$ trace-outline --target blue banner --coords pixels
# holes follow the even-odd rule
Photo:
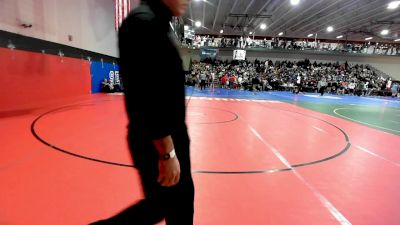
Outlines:
[[[202,48],[200,51],[200,56],[201,60],[207,59],[211,59],[213,60],[217,58],[218,53],[218,49],[210,49]]]
[[[116,64],[107,63],[95,61],[94,60],[91,64],[91,68],[92,88],[92,93],[97,93],[101,92],[102,84],[103,80],[106,79],[113,83],[114,84],[120,84],[119,70],[119,66]]]

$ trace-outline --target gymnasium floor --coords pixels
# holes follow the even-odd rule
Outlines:
[[[285,92],[249,92],[217,89],[203,91],[187,88],[187,122],[190,130],[194,181],[196,189],[195,225],[311,225],[349,224],[360,225],[400,225],[400,100],[388,98],[372,98],[328,95],[321,97],[316,94],[295,95]],[[123,103],[123,96],[99,94],[80,98],[29,111],[0,113],[0,139],[1,143],[0,160],[0,225],[83,225],[94,220],[110,216],[137,201],[142,195],[136,170],[132,166],[125,138],[127,121]]]

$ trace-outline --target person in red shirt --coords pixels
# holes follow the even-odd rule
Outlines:
[[[226,74],[222,76],[224,77],[221,78],[221,87],[225,88],[226,86],[227,79],[227,75]]]
[[[229,87],[230,89],[234,89],[235,87],[234,86],[236,82],[236,78],[234,74],[229,78]]]

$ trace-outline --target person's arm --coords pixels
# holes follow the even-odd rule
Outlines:
[[[169,136],[153,141],[154,145],[155,145],[160,157],[159,162],[159,172],[158,181],[162,187],[163,186],[169,187],[175,185],[179,182],[180,178],[180,166],[179,161],[175,153],[173,141],[170,135]],[[166,155],[169,158],[165,158]]]

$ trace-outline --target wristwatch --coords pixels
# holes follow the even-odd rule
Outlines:
[[[165,161],[173,158],[176,157],[176,153],[174,148],[173,150],[168,153],[167,153],[160,157],[160,159]]]

